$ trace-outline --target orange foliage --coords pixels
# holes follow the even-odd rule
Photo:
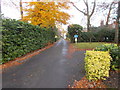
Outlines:
[[[63,2],[64,3],[60,2],[56,3],[57,2],[29,2],[27,6],[24,10],[26,12],[26,16],[23,17],[22,21],[29,21],[32,23],[30,24],[37,25],[38,25],[42,27],[54,27],[57,22],[57,24],[59,23],[65,24],[69,23],[66,21],[69,20],[70,16],[69,14],[61,10],[63,9],[67,9],[65,10],[69,9],[69,7],[67,3]]]

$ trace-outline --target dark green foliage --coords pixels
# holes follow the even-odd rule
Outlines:
[[[80,42],[97,42],[96,37],[97,33],[95,32],[82,32],[81,34],[81,38]]]
[[[105,44],[107,45],[103,45],[96,48],[95,51],[109,51],[111,56],[113,60],[111,62],[111,69],[115,70],[119,69],[120,59],[120,46],[118,46],[115,44]]]
[[[16,58],[24,55],[30,52],[44,47],[49,43],[53,43],[55,40],[55,33],[50,27],[49,29],[38,27],[40,26],[35,26],[28,23],[23,22],[9,19],[6,19],[2,21],[2,28],[3,26],[2,35],[2,52],[3,58],[2,63],[3,63],[7,62]]]
[[[93,29],[89,32],[84,32],[80,33],[81,38],[79,38],[81,39],[77,41],[82,42],[114,42],[115,34],[115,29],[110,29],[106,27],[97,27],[93,28],[90,29]],[[119,34],[120,36],[120,33]]]
[[[71,24],[73,25],[69,25],[68,28],[68,34],[70,35],[68,35],[72,43],[73,41],[74,43],[74,35],[78,35],[78,41],[79,39],[78,43],[80,41],[81,33],[81,32],[83,28],[83,27],[77,24]]]
[[[100,28],[101,29],[97,32],[98,34],[98,35],[97,38],[98,36],[98,41],[103,42],[114,42],[115,34],[115,29],[112,29],[112,30],[106,27],[104,27]]]
[[[69,37],[72,43],[73,41],[74,43],[74,36],[76,33],[79,37],[78,38],[78,42],[114,42],[115,34],[115,29],[110,29],[110,28],[105,26],[103,27],[91,27],[90,30],[91,28],[90,32],[81,32],[83,28],[82,27],[82,26],[75,24],[71,25],[69,25],[68,28],[68,33],[67,37]],[[119,34],[120,36],[120,33]]]

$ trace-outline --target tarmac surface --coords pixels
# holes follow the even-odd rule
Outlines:
[[[16,66],[14,66],[8,69],[4,72],[2,74],[2,84],[3,88],[67,88],[68,86],[73,84],[74,80],[79,80],[85,75],[84,64],[84,55],[85,51],[75,51],[70,58],[69,56],[68,58],[68,51],[69,43],[63,39],[62,39],[58,42],[52,47],[31,58],[27,59],[26,62],[20,65]]]

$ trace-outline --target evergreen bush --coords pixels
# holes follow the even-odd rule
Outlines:
[[[30,52],[44,47],[49,43],[53,43],[55,40],[55,32],[50,28],[46,29],[48,28],[42,28],[38,26],[32,25],[31,24],[16,20],[12,19],[6,19],[2,21],[2,29],[3,27],[2,32],[2,63],[5,63],[16,58],[24,55]]]

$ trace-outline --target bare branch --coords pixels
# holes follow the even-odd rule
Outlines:
[[[84,1],[86,0],[83,0],[87,8],[87,15],[89,15],[89,11],[88,0]]]
[[[90,15],[90,18],[92,16],[95,10],[96,4],[96,0],[94,0],[94,3],[92,11]]]
[[[86,10],[85,8],[86,12],[85,11],[81,11],[80,9],[75,6],[73,2],[71,2],[74,7],[79,11],[84,14],[87,18],[87,31],[90,31],[91,24],[90,23],[90,19],[93,14],[95,10],[96,4],[96,0],[94,0],[94,3],[93,8],[91,14],[89,14],[90,10],[89,12],[89,5],[88,0],[83,0],[83,1],[86,6]]]
[[[86,6],[87,8],[88,6],[88,2],[84,0],[83,0]]]
[[[77,10],[85,15],[87,15],[87,13],[85,13],[85,12],[81,10],[75,5],[74,4],[72,1],[71,3]]]
[[[109,20],[112,8],[112,7],[114,3],[113,1],[110,5],[109,11],[107,16],[106,25],[108,25]]]

